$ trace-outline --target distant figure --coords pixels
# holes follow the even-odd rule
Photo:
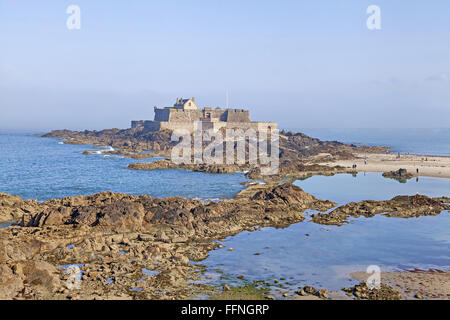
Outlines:
[[[364,159],[364,164],[367,165],[367,159]]]
[[[419,173],[419,169],[417,167],[416,172],[418,175]]]

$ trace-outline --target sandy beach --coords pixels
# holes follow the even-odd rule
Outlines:
[[[381,281],[390,285],[399,290],[402,295],[405,299],[436,299],[441,300],[450,298],[450,271],[430,270],[410,270],[412,271],[392,272],[381,272]],[[367,273],[363,272],[356,272],[349,275],[359,281],[367,281]]]
[[[352,165],[356,164],[357,166],[355,170],[358,172],[383,172],[394,171],[404,167],[408,172],[420,177],[420,176],[446,178],[450,178],[450,157],[436,156],[404,155],[388,154],[362,154],[355,154],[359,159],[349,160],[341,160],[334,162],[321,163],[324,165],[333,166],[340,165],[352,169]],[[364,162],[365,158],[367,161],[366,165]],[[417,169],[419,169],[419,173],[417,174]]]

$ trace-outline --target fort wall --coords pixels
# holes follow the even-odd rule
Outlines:
[[[245,131],[249,129],[252,129],[256,131],[266,130],[277,129],[277,123],[273,122],[227,122],[219,121],[215,122],[207,121],[202,121],[202,130],[209,130],[211,129],[215,131],[222,128],[233,129],[241,129]],[[140,124],[132,128],[142,126],[149,130],[156,131],[165,129],[172,130],[183,129],[191,132],[195,131],[194,122],[180,122],[158,121],[152,121],[150,120],[146,121],[132,121]]]
[[[260,130],[269,129],[277,129],[277,123],[273,122],[252,122],[250,119],[249,111],[244,109],[229,109],[213,108],[207,107],[199,110],[194,99],[183,99],[177,98],[177,103],[172,107],[160,108],[154,107],[155,115],[154,120],[144,120],[132,121],[131,127],[136,128],[142,126],[150,130],[156,131],[164,129],[174,130],[181,129],[185,129],[190,132],[194,132],[194,123],[201,120],[203,130],[210,130],[208,129],[218,130],[222,128],[239,129],[247,130],[248,129]]]

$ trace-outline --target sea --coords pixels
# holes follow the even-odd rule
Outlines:
[[[390,147],[393,152],[404,154],[431,155],[450,156],[450,128],[409,128],[405,129],[385,128],[342,129],[330,128],[295,128],[291,131],[298,132],[302,132],[313,137],[323,140],[336,141],[359,145],[368,145],[372,146],[381,145]]]
[[[385,217],[381,215],[371,218],[350,219],[350,223],[340,227],[318,225],[309,221],[311,212],[307,212],[306,220],[283,229],[267,228],[252,232],[246,231],[221,241],[225,248],[211,251],[206,259],[197,263],[207,268],[202,282],[219,286],[224,284],[239,285],[249,281],[276,279],[274,294],[279,294],[287,290],[295,290],[298,286],[309,285],[336,290],[355,282],[348,274],[353,271],[365,271],[369,266],[376,265],[383,271],[407,270],[416,268],[450,270],[450,215],[447,211],[437,216],[406,219]],[[134,171],[127,169],[128,163],[157,160],[153,159],[136,160],[103,153],[112,147],[97,149],[90,145],[70,145],[57,138],[43,138],[37,135],[42,132],[14,132],[0,131],[0,192],[18,195],[26,199],[36,199],[40,201],[76,195],[87,195],[105,191],[111,191],[138,195],[147,194],[156,197],[178,196],[208,201],[217,201],[231,198],[244,188],[243,183],[247,181],[243,172],[231,174],[211,174],[181,170]],[[339,204],[370,199],[383,200],[399,195],[424,194],[430,196],[450,196],[450,179],[421,177],[404,183],[382,177],[380,173],[360,173],[355,176],[344,174],[328,177],[316,176],[294,183],[319,198],[335,201]],[[396,130],[354,129],[299,129],[295,130],[321,139],[363,144],[391,146],[395,152],[429,155],[450,155],[450,129],[400,129]],[[94,150],[95,154],[81,154],[86,150]],[[244,275],[243,280],[236,277]]]

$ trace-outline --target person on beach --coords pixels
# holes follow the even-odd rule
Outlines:
[[[416,172],[418,175],[419,173],[419,169],[417,167]]]

